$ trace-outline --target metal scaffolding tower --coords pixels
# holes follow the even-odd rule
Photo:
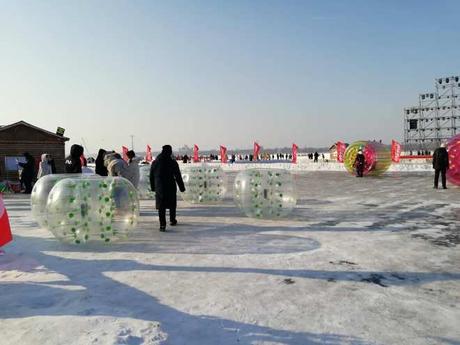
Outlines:
[[[439,146],[441,142],[447,140],[456,134],[460,132],[460,76],[452,76],[454,77],[439,78],[435,80],[435,91],[421,94],[420,93],[418,105],[404,109],[404,141],[406,150],[430,150]]]

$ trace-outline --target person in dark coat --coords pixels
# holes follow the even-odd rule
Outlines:
[[[104,176],[108,176],[108,172],[107,168],[104,164],[104,161],[107,151],[103,149],[99,149],[99,151],[97,157],[95,161],[95,172],[97,175]]]
[[[55,163],[54,159],[50,154],[49,156],[49,163],[51,167],[51,172],[52,174],[56,174],[57,172]]]
[[[434,151],[432,159],[433,169],[435,170],[434,183],[434,188],[436,189],[438,188],[439,176],[441,173],[442,183],[443,189],[447,189],[446,182],[446,173],[449,168],[449,159],[448,154],[445,143],[442,143],[441,146]]]
[[[156,202],[156,210],[158,208],[160,224],[160,231],[165,231],[166,227],[166,209],[170,209],[170,225],[173,226],[177,224],[176,216],[177,198],[177,184],[181,192],[186,191],[178,164],[172,155],[172,147],[169,145],[165,145],[155,161],[151,164],[150,177],[151,190],[155,192]]]
[[[30,153],[26,152],[22,155],[25,157],[26,161],[25,163],[19,162],[18,165],[22,168],[21,179],[20,181],[22,186],[23,184],[25,189],[25,194],[31,194],[33,181],[36,178],[35,160]]]
[[[70,155],[66,158],[65,163],[65,173],[82,173],[81,159],[80,158],[83,154],[84,150],[82,146],[75,144],[71,146]]]
[[[362,150],[359,150],[357,155],[355,159],[354,165],[356,169],[356,177],[363,177],[363,175],[365,164],[365,157]]]

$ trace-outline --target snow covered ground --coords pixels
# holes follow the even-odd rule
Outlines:
[[[7,254],[0,257],[0,345],[53,344],[189,344],[193,345],[268,344],[460,344],[460,189],[432,190],[432,174],[392,172],[380,178],[358,179],[342,172],[296,172],[299,197],[298,205],[290,219],[271,221],[248,219],[234,206],[230,196],[219,206],[192,206],[179,202],[178,218],[180,225],[169,232],[160,233],[152,201],[141,201],[141,219],[136,232],[127,242],[111,246],[86,248],[66,246],[56,241],[48,231],[40,228],[31,220],[29,200],[22,196],[6,196],[6,203],[16,240],[5,248]]]

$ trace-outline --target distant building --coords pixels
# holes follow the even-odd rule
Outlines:
[[[329,151],[330,157],[330,161],[334,162],[337,161],[337,144],[335,143],[330,147],[328,151]],[[345,146],[347,147],[350,145],[347,143],[345,143]]]
[[[0,126],[0,181],[5,180],[18,180],[18,172],[16,162],[16,158],[21,158],[24,152],[29,152],[35,158],[38,171],[38,164],[43,153],[47,153],[51,154],[55,161],[57,173],[64,173],[65,149],[65,142],[70,139],[37,127],[23,121],[20,121],[9,125]]]

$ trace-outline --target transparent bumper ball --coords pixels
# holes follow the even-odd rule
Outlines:
[[[383,174],[390,168],[392,161],[390,148],[380,143],[367,141],[356,141],[347,147],[344,157],[344,163],[345,167],[350,174],[355,174],[355,161],[359,150],[362,150],[365,157],[365,164],[363,173],[364,175],[377,176]]]
[[[292,174],[288,171],[280,169],[248,169],[237,174],[234,184],[234,199],[237,206],[249,217],[265,219],[273,219],[285,217],[290,214],[296,205],[297,201],[295,190],[295,183]]]
[[[51,174],[42,177],[38,179],[33,188],[31,196],[31,206],[32,218],[42,227],[47,227],[46,207],[48,196],[53,187],[60,181],[67,178],[86,178],[92,175],[72,174]]]
[[[183,199],[189,203],[198,204],[214,204],[222,201],[225,195],[227,182],[225,174],[221,167],[204,164],[197,165],[189,165],[182,168],[182,176],[186,190],[182,195]]]
[[[138,193],[139,199],[145,200],[146,199],[155,199],[155,194],[156,193],[151,190],[150,181],[150,170],[151,166],[149,165],[142,165],[144,166],[140,166],[140,170],[139,171],[140,175],[138,187]]]
[[[61,241],[73,244],[81,244],[92,242],[112,243],[125,238],[135,229],[139,216],[139,203],[135,187],[127,180],[121,177],[103,177],[87,179],[65,179],[57,183],[50,192],[47,203],[47,220],[49,230]]]
[[[447,146],[449,158],[449,168],[447,171],[447,178],[449,182],[455,185],[460,186],[460,133],[450,139]]]

